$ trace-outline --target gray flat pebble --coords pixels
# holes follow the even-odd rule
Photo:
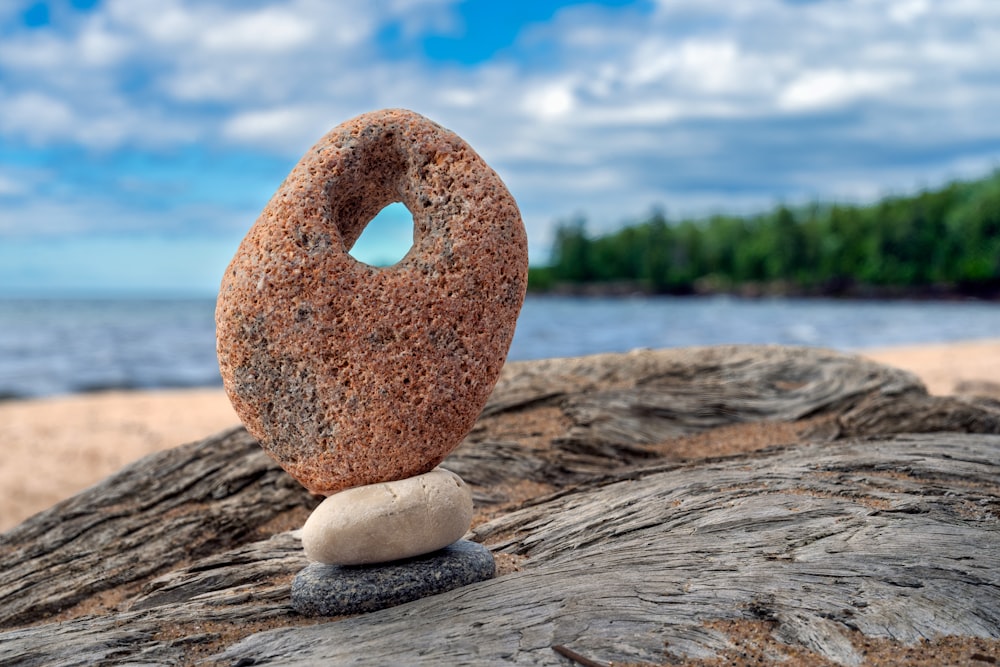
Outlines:
[[[297,574],[291,588],[292,607],[301,614],[311,616],[352,614],[378,610],[437,594],[495,576],[495,561],[490,551],[482,545],[466,540],[459,540],[443,549],[417,557],[377,565],[343,566],[312,563]]]

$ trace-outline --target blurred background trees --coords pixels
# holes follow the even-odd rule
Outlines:
[[[768,285],[780,292],[836,294],[859,286],[913,288],[938,286],[966,292],[1000,287],[1000,169],[989,177],[973,182],[954,182],[936,190],[926,190],[910,197],[887,197],[872,205],[814,204],[798,208],[781,205],[767,213],[750,216],[717,215],[701,220],[668,220],[663,211],[654,211],[647,219],[603,235],[591,235],[582,216],[558,225],[549,266],[531,268],[530,288],[540,290],[569,285],[622,285],[652,293],[682,293],[726,291],[750,284]]]

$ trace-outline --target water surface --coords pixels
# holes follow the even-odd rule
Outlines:
[[[522,312],[509,358],[517,360],[625,351],[637,348],[681,347],[730,343],[770,343],[829,347],[842,350],[1000,336],[1000,304],[977,302],[897,302],[777,299],[749,300],[727,297],[662,297],[598,298],[529,296]],[[0,299],[0,397],[34,397],[104,389],[191,387],[220,385],[214,339],[214,299],[13,299]]]

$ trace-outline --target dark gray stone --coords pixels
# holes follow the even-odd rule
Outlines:
[[[298,573],[292,584],[292,607],[301,614],[310,616],[351,614],[373,611],[397,605],[491,578],[495,575],[495,561],[490,551],[480,544],[465,540],[460,540],[445,548],[425,555],[376,565],[342,566],[312,563]]]

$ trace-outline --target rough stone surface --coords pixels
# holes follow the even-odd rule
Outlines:
[[[527,284],[527,241],[517,205],[498,176],[459,136],[406,109],[366,113],[333,129],[306,154],[283,183],[243,241],[223,277],[216,313],[219,363],[226,390],[241,420],[274,459],[312,492],[327,495],[352,486],[403,478],[430,471],[468,434],[494,385],[508,351]],[[368,223],[384,206],[401,201],[413,215],[414,245],[403,259],[391,267],[377,268],[357,261],[347,253]]]
[[[299,572],[292,583],[292,607],[303,615],[339,615],[373,611],[401,604],[491,578],[495,575],[495,561],[489,549],[475,542],[460,540],[441,550],[413,558],[372,566],[342,566],[313,563]]]
[[[473,515],[472,491],[459,476],[447,470],[436,468],[430,472],[409,478],[348,489],[332,495],[320,504],[307,519],[302,532],[303,546],[308,559],[326,564],[349,565],[386,562],[428,553],[442,548],[461,538],[470,528]]]

